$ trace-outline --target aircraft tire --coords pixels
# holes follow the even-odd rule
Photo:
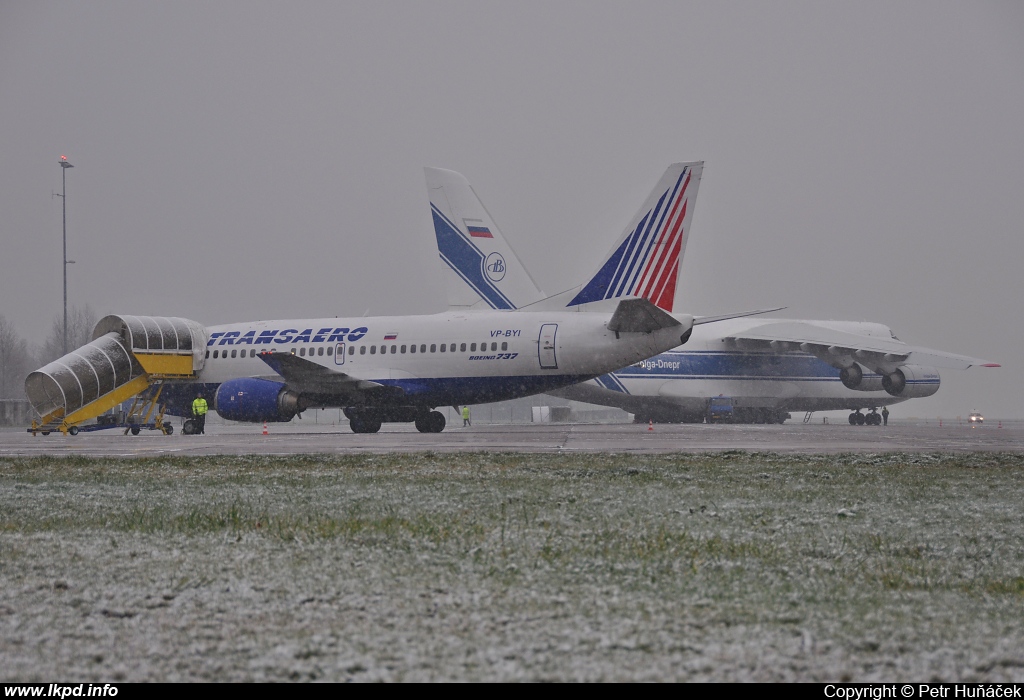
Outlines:
[[[163,431],[165,435],[169,435],[173,434],[174,430],[174,426],[168,423],[164,423],[162,427],[162,431]]]
[[[866,421],[866,417],[862,414],[859,413],[855,414],[856,418],[856,424],[860,426],[861,425],[865,425]]]
[[[857,425],[857,413],[851,413],[848,420],[850,425]]]
[[[414,424],[417,430],[422,433],[426,433],[433,432],[432,427],[432,420],[431,418],[432,414],[426,414],[417,417],[414,421]]]
[[[356,418],[354,419],[350,419],[350,426],[353,432],[361,434],[368,433],[376,433],[380,430],[382,423],[380,420],[361,418]]]
[[[72,436],[76,436],[79,432],[79,428],[76,426],[71,426],[68,430],[68,434]]]
[[[139,434],[141,430],[140,427],[136,426],[132,426],[130,429],[131,434],[134,436],[140,435]]]
[[[186,419],[182,427],[182,435],[190,435],[194,434],[195,425],[192,419]]]
[[[441,433],[446,425],[446,420],[443,414],[437,411],[432,411],[428,416],[430,423],[430,431],[436,433]]]

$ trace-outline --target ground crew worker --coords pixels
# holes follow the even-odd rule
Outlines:
[[[208,404],[204,397],[202,392],[199,392],[192,404],[192,411],[195,423],[193,434],[205,434],[205,421],[208,408]]]
[[[464,427],[471,426],[470,415],[470,409],[468,405],[464,405],[462,409],[462,416],[464,423]]]
[[[883,406],[882,413],[881,411],[883,421],[883,425],[887,425],[889,414],[889,412],[886,406]]]

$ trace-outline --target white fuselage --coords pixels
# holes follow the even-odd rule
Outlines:
[[[907,399],[893,396],[883,390],[861,391],[848,389],[840,380],[838,369],[808,353],[796,351],[786,352],[739,350],[725,339],[765,322],[755,318],[742,318],[695,326],[688,342],[684,345],[587,382],[553,392],[561,397],[620,408],[639,415],[661,415],[675,413],[693,418],[704,415],[711,397],[730,397],[737,408],[758,408],[805,412],[822,410],[855,409],[894,404]],[[881,324],[856,322],[802,321],[838,331],[892,339],[891,331]],[[936,372],[920,382],[917,392],[928,394],[938,389],[940,379]]]
[[[646,333],[618,333],[607,330],[609,313],[565,311],[541,312],[469,311],[420,316],[303,319],[229,324],[208,327],[209,338],[198,381],[209,392],[227,380],[249,377],[267,377],[274,373],[258,355],[262,352],[290,353],[339,373],[404,390],[403,401],[424,406],[480,403],[534,394],[595,377],[652,356],[678,344],[693,318],[676,314],[682,324]],[[191,397],[197,385],[182,387],[182,400]],[[170,395],[176,393],[172,387],[165,388]]]

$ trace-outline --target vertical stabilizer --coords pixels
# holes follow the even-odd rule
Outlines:
[[[440,258],[451,271],[447,285],[449,305],[454,308],[477,308],[516,309],[545,298],[506,240],[466,179],[457,172],[434,168],[425,168],[432,217]]]
[[[672,311],[679,268],[684,253],[703,167],[703,161],[673,164],[668,168],[598,270],[567,305],[572,306],[625,296],[645,297],[664,311]]]

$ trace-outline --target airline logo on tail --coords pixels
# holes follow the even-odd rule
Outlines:
[[[573,299],[568,306],[627,296],[635,296],[645,298],[666,311],[672,311],[679,265],[693,211],[691,200],[695,199],[703,163],[685,163],[670,167],[651,196],[634,219],[640,220],[627,230],[620,243],[594,276]]]
[[[442,260],[493,309],[514,309],[517,307],[493,284],[501,281],[505,274],[505,261],[499,253],[493,252],[486,256],[432,203],[431,209],[439,253]],[[469,236],[481,238],[494,238],[488,228],[477,225],[469,228]]]

